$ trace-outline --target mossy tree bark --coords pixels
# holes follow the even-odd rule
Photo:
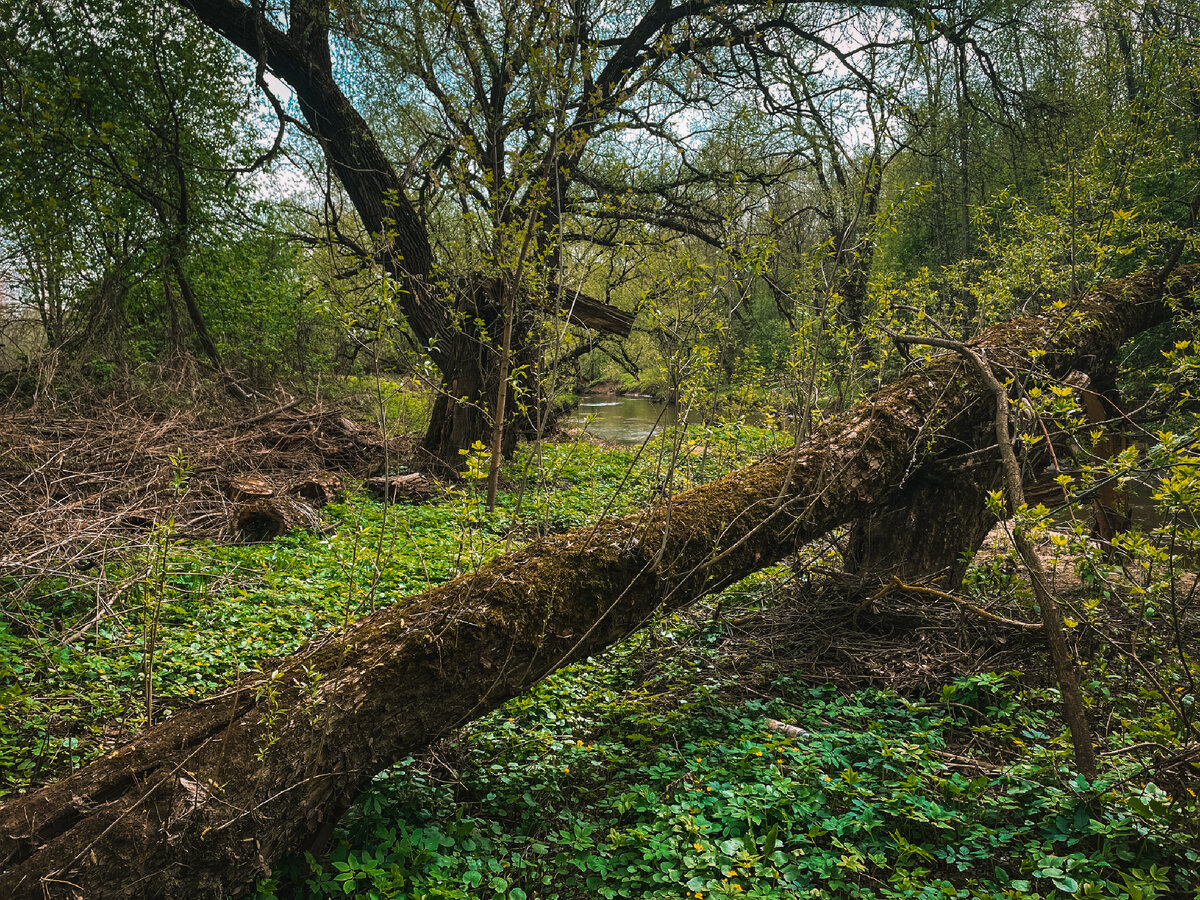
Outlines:
[[[957,591],[972,558],[997,520],[985,505],[988,492],[1000,486],[997,470],[990,460],[968,460],[974,464],[956,468],[935,464],[923,466],[886,504],[859,519],[850,530],[843,563],[847,572],[862,577],[864,591],[869,593],[895,576],[908,583],[929,577],[937,587],[949,592]]]
[[[957,455],[991,421],[993,405],[958,355],[948,354],[877,392],[793,450],[676,497],[656,510],[543,539],[465,576],[369,616],[344,633],[319,639],[223,694],[184,711],[58,783],[0,805],[0,897],[228,897],[245,891],[281,857],[324,834],[377,772],[521,692],[558,667],[597,653],[637,628],[658,610],[680,607],[791,553],[795,547],[888,503],[908,473],[938,457]],[[1185,296],[1200,274],[1196,268],[1180,269],[1165,290],[1152,273],[1107,284],[1064,312],[1021,319],[988,330],[975,343],[997,367],[1024,368],[1031,348],[1047,350],[1040,364],[1053,376],[1112,358],[1122,340],[1170,315],[1163,295]]]

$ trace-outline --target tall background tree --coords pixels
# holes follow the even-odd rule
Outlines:
[[[173,7],[125,2],[93,9],[66,4],[10,4],[2,18],[7,76],[0,87],[5,152],[0,159],[0,233],[16,300],[35,308],[55,363],[99,367],[100,372],[148,361],[178,363],[197,356],[241,395],[240,380],[302,357],[293,343],[313,313],[303,302],[294,255],[283,243],[249,171],[258,151],[248,78],[234,66],[233,51]]]
[[[514,389],[501,372],[537,373],[545,357],[538,345],[539,321],[560,315],[601,332],[628,333],[631,316],[581,292],[564,240],[564,220],[606,219],[615,208],[669,231],[704,232],[705,218],[684,186],[711,183],[713,171],[695,171],[695,162],[716,163],[735,173],[746,166],[713,153],[695,157],[704,121],[723,114],[736,90],[727,75],[802,48],[817,66],[827,57],[856,72],[873,111],[879,102],[871,83],[884,72],[856,69],[848,42],[875,47],[879,33],[907,47],[915,24],[940,14],[891,3],[797,4],[654,3],[644,7],[573,4],[326,4],[298,0],[279,8],[230,0],[183,0],[197,17],[291,87],[305,123],[368,235],[357,241],[343,229],[331,229],[339,240],[386,271],[411,334],[441,373],[442,389],[424,445],[430,456],[451,463],[464,446],[487,437],[489,420]],[[651,192],[638,176],[598,187],[588,179],[605,155],[631,160],[630,147],[659,160],[666,179]],[[840,267],[858,258],[839,279],[852,320],[863,302],[866,247],[858,248],[859,226],[838,227]],[[863,160],[866,210],[853,221],[865,222],[879,193],[880,128]],[[884,10],[871,33],[846,27],[849,15],[871,8]],[[650,203],[613,202],[620,189],[628,190]],[[819,132],[821,154],[829,154],[832,131]],[[829,176],[847,182],[840,159]],[[662,202],[673,184],[677,201]],[[806,90],[792,81],[798,103]],[[535,378],[525,392],[537,395]]]

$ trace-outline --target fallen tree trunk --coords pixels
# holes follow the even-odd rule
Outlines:
[[[1001,485],[992,458],[994,453],[960,468],[942,465],[923,465],[889,501],[858,520],[847,537],[847,548],[843,555],[845,572],[863,577],[863,590],[874,591],[877,585],[893,578],[910,581],[928,577],[948,592],[959,590],[975,550],[980,546],[998,519],[986,506],[987,492]],[[953,527],[944,527],[943,523],[953,523]]]
[[[987,445],[993,407],[957,354],[949,354],[884,388],[793,450],[673,498],[650,512],[543,539],[455,580],[364,619],[345,633],[318,640],[227,692],[176,715],[65,780],[0,806],[0,897],[225,897],[245,891],[284,854],[319,841],[374,774],[452,729],[496,707],[564,664],[593,655],[640,626],[659,609],[680,607],[789,554],[796,546],[861,517],[905,487],[914,472],[944,456]],[[1031,347],[1047,350],[1039,365],[1055,376],[1111,359],[1123,339],[1168,317],[1164,295],[1183,297],[1200,276],[1200,266],[1178,270],[1166,291],[1150,273],[1107,284],[1065,312],[1029,317],[992,328],[973,343],[998,370],[1025,368]]]

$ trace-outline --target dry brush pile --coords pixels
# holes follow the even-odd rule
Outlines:
[[[290,401],[257,414],[221,424],[206,423],[191,410],[148,416],[126,406],[103,414],[65,416],[15,409],[0,415],[0,573],[25,579],[61,573],[78,574],[103,568],[102,560],[119,548],[144,542],[154,527],[170,524],[176,536],[225,540],[238,537],[238,503],[274,493],[305,495],[313,505],[322,505],[340,476],[363,477],[383,471],[402,451],[397,441],[384,441],[375,428],[352,421],[336,408],[316,403],[304,409],[298,401]]]

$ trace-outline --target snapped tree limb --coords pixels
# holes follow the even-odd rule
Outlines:
[[[226,897],[245,892],[287,852],[314,845],[377,772],[525,690],[562,665],[593,655],[639,627],[659,610],[681,607],[791,553],[797,546],[858,518],[900,491],[913,473],[945,456],[991,444],[992,403],[958,354],[946,354],[882,389],[791,450],[666,501],[658,508],[534,542],[469,574],[365,618],[344,633],[320,638],[224,693],[172,717],[64,780],[0,805],[0,897]],[[991,328],[969,346],[985,349],[996,368],[1027,369],[1033,347],[1047,351],[1038,364],[1051,377],[1109,362],[1124,339],[1169,317],[1169,299],[1190,295],[1200,273],[1196,266],[1178,269],[1164,287],[1150,272],[1106,284],[1063,311],[1023,318]]]

